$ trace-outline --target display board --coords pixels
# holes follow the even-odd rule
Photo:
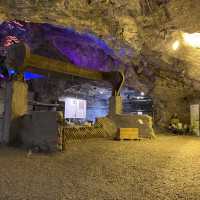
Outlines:
[[[65,118],[69,118],[74,119],[79,118],[77,119],[82,119],[86,118],[86,108],[87,104],[86,100],[71,98],[65,98]]]
[[[190,105],[190,110],[191,122],[191,126],[194,132],[197,136],[200,136],[200,121],[198,120],[200,120],[199,116],[200,118],[199,113],[200,109],[199,104],[193,104],[195,105]]]

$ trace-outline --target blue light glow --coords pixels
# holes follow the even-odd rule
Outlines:
[[[29,72],[24,72],[24,76],[25,80],[37,79],[44,78],[44,76],[42,75],[37,74]]]
[[[121,66],[121,58],[114,49],[107,44],[106,40],[102,40],[102,36],[98,37],[98,35],[91,33],[90,30],[83,32],[79,32],[71,27],[63,27],[45,23],[32,23],[19,21],[13,20],[15,21],[8,21],[0,24],[0,42],[5,43],[5,39],[9,36],[12,38],[16,38],[20,41],[27,43],[30,47],[34,49],[35,53],[44,56],[55,59],[60,59],[60,56],[66,59],[77,66],[81,68],[85,68],[97,70],[102,71],[109,71],[117,69]],[[9,41],[7,45],[13,41]],[[126,52],[122,52],[123,56]],[[48,47],[48,50],[45,49]]]
[[[34,79],[44,78],[44,76],[42,75],[37,74],[29,72],[24,72],[24,76],[25,80],[29,80]],[[9,73],[10,76],[15,74],[17,72],[15,70],[11,69],[10,68]]]

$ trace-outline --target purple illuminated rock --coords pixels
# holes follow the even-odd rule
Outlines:
[[[59,59],[63,60],[67,60],[79,67],[98,70],[103,71],[109,71],[113,70],[118,69],[120,64],[120,60],[116,56],[113,50],[102,40],[98,38],[93,35],[86,33],[78,33],[72,29],[50,25],[45,23],[41,24],[32,23],[17,21],[8,21],[10,22],[5,22],[0,25],[0,36],[1,44],[2,46],[4,41],[7,36],[14,36],[19,40],[27,43],[30,47],[33,52],[47,57]]]

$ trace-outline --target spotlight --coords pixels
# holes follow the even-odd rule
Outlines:
[[[144,92],[141,92],[141,96],[144,96]]]
[[[180,42],[177,40],[173,43],[172,48],[175,52],[180,46]]]
[[[183,38],[185,43],[195,48],[200,48],[200,33],[193,33],[191,34],[187,33],[183,33]]]

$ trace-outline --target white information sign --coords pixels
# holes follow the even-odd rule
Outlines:
[[[86,100],[77,99],[73,98],[65,98],[65,118],[69,118],[76,119],[74,118],[82,119],[86,118],[86,104],[87,104]]]
[[[193,130],[197,136],[200,136],[200,131],[199,122],[200,124],[199,119],[200,121],[199,116],[199,104],[193,104],[195,105],[190,105],[190,109],[191,121],[191,125]]]

